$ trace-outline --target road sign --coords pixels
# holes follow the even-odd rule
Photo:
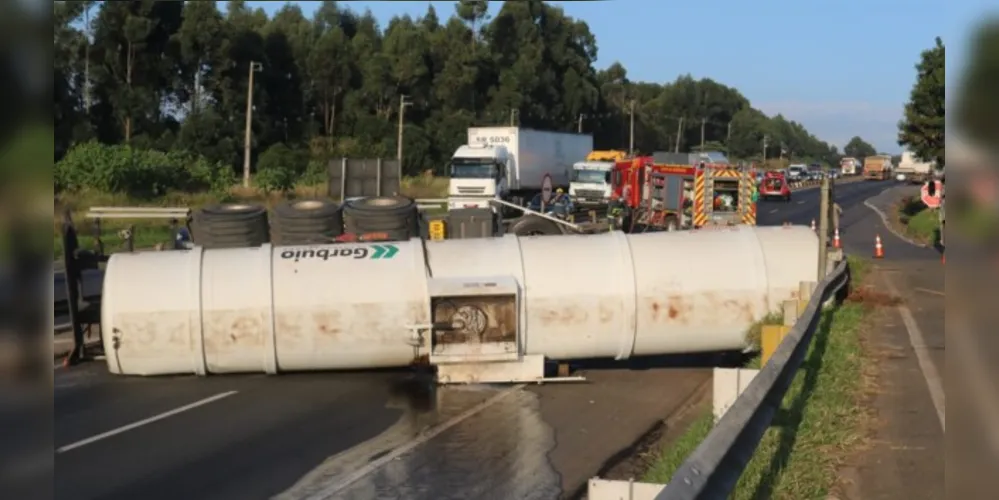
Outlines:
[[[933,181],[929,181],[934,183],[935,190],[932,197],[929,192],[929,182],[924,184],[921,189],[921,200],[928,208],[936,208],[940,205],[942,189],[942,183],[938,180]]]
[[[377,259],[390,259],[394,257],[398,251],[398,247],[394,245],[371,245],[373,252],[370,258],[374,260]]]
[[[549,174],[544,174],[542,181],[542,201],[547,204],[551,199],[553,190],[552,179]]]
[[[445,224],[443,220],[437,219],[429,222],[428,232],[431,240],[438,241],[445,239]]]

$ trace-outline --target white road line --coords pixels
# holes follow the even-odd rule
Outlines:
[[[310,500],[323,500],[332,498],[340,492],[359,480],[375,472],[386,464],[396,459],[407,452],[430,440],[449,429],[477,414],[515,392],[524,388],[527,384],[519,384],[497,394],[425,433],[362,467],[342,480],[316,491],[307,497]]]
[[[923,334],[908,307],[900,303],[896,308],[900,315],[909,337],[910,343],[916,356],[917,361],[926,383],[942,429],[945,433],[945,395],[942,380],[936,367],[929,358],[927,345]],[[899,293],[889,276],[885,275],[883,278],[891,295],[900,297]]]
[[[61,453],[75,449],[134,429],[169,417],[222,399],[237,394],[239,391],[228,391],[174,409],[106,432],[61,447],[56,450],[56,453]]]
[[[779,210],[775,208],[775,209],[770,210],[768,213],[771,214],[779,212],[777,211]]]
[[[796,202],[798,203],[796,204],[800,205],[805,203],[805,201],[801,200],[800,200]]]
[[[870,203],[870,199],[871,199],[879,195],[876,195],[864,201],[864,205],[872,210],[879,215],[885,228],[895,236],[908,243],[915,246],[925,248],[926,245],[921,244],[896,231],[890,223],[886,214],[877,207]]]

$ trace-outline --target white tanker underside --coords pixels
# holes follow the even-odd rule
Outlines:
[[[742,349],[750,326],[796,296],[800,282],[812,280],[817,269],[818,239],[807,227],[736,227],[730,229],[629,235],[618,232],[590,235],[483,238],[457,240],[277,247],[115,254],[108,263],[104,282],[102,333],[109,371],[125,375],[211,374],[399,367],[423,360],[437,366],[439,380],[445,383],[539,381],[544,375],[544,360],[634,356]]]

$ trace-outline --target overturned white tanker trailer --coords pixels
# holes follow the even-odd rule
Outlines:
[[[714,231],[519,237],[511,235],[496,238],[293,246],[114,254],[107,265],[103,292],[102,329],[108,367],[112,373],[134,375],[193,374],[355,369],[405,366],[417,359],[430,359],[442,382],[536,381],[544,375],[544,358],[559,360],[712,351],[744,348],[747,328],[797,294],[799,282],[812,279],[817,268],[818,238],[808,227],[737,227]]]

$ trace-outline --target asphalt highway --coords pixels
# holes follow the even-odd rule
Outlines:
[[[250,500],[268,498],[448,498],[545,499],[572,495],[609,460],[671,414],[685,406],[710,383],[711,357],[684,356],[582,367],[589,384],[556,384],[526,387],[432,387],[426,377],[411,370],[366,372],[236,376],[136,378],[111,376],[101,361],[54,371],[55,498],[71,499],[157,499],[198,498]],[[790,203],[764,202],[759,204],[759,224],[807,224],[818,215],[818,189],[796,191]],[[838,186],[837,199],[847,215],[867,199],[891,183],[860,182]],[[845,230],[861,232],[860,225]]]

